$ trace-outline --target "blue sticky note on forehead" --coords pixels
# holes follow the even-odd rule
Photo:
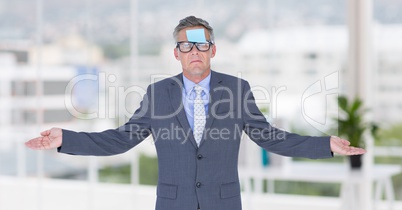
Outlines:
[[[207,42],[205,36],[204,29],[193,29],[191,30],[186,30],[187,40],[190,42]]]

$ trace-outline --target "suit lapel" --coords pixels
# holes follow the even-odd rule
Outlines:
[[[171,85],[169,89],[170,99],[171,104],[173,108],[177,112],[176,117],[177,117],[180,124],[184,130],[184,133],[189,134],[187,137],[196,149],[198,147],[196,143],[192,132],[187,132],[191,130],[184,108],[182,101],[182,91],[183,87],[182,74],[178,74],[172,81]]]

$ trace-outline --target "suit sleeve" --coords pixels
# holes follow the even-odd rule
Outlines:
[[[84,155],[105,156],[123,153],[127,151],[140,143],[151,134],[151,128],[150,105],[151,101],[150,92],[150,87],[148,87],[147,92],[144,96],[139,108],[135,112],[128,122],[116,129],[112,129],[101,132],[76,132],[68,130],[63,130],[62,142],[62,146],[58,148],[58,152],[63,153],[77,155]]]
[[[334,156],[330,149],[330,136],[323,137],[303,136],[275,128],[268,123],[265,118],[256,105],[254,97],[249,86],[248,82],[244,82],[243,87],[243,113],[242,117],[244,125],[243,129],[250,139],[260,146],[268,151],[278,154],[291,157],[301,157],[314,159],[323,158],[329,158]]]

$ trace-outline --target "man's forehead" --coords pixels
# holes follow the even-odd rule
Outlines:
[[[206,42],[205,32],[203,28],[199,28],[197,29],[190,29],[186,30],[187,41],[188,40],[190,42]]]
[[[205,42],[208,40],[209,34],[207,30],[203,27],[201,26],[197,26],[195,27],[191,27],[182,29],[179,34],[181,34],[178,36],[182,38],[181,39],[187,39],[187,41],[192,42]],[[181,40],[183,41],[185,40]]]

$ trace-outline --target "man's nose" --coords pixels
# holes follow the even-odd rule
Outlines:
[[[195,46],[197,45],[194,45],[190,52],[192,54],[198,54],[199,51],[197,47]]]

